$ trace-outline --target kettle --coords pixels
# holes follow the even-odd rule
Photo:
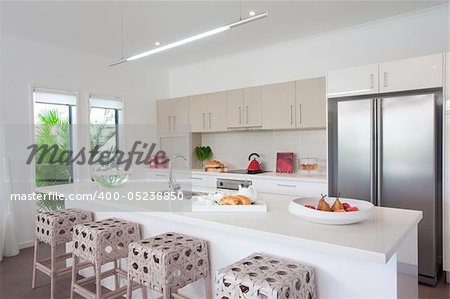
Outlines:
[[[256,158],[257,157],[258,157],[259,159],[260,155],[256,153],[251,153],[248,158],[248,159],[250,162],[247,168],[247,173],[249,174],[253,174],[262,173],[261,164]],[[254,157],[255,155],[256,157]],[[253,156],[253,160],[252,158]]]

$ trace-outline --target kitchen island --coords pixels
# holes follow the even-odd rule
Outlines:
[[[189,204],[175,207],[172,201],[160,201],[128,200],[137,192],[161,191],[168,189],[166,184],[147,182],[130,182],[119,188],[106,190],[100,187],[94,182],[36,188],[38,192],[58,194],[68,199],[77,194],[101,194],[98,192],[108,192],[115,193],[109,199],[81,200],[66,200],[66,208],[81,208],[94,211],[96,219],[118,217],[142,224],[143,238],[166,232],[173,231],[205,239],[209,242],[212,273],[254,252],[264,252],[297,260],[312,265],[316,273],[318,298],[417,298],[417,225],[422,217],[422,212],[377,207],[373,218],[358,224],[339,226],[320,225],[303,221],[288,212],[288,205],[296,197],[264,193],[260,194],[260,198],[266,202],[268,207],[267,213],[255,213],[229,212],[225,213],[189,212]],[[202,283],[198,282],[181,290],[180,293],[192,298],[204,298]]]

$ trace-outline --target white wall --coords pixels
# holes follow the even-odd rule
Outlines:
[[[449,13],[448,6],[442,6],[407,15],[391,18],[347,29],[289,42],[194,64],[177,67],[170,70],[170,96],[174,97],[237,88],[322,76],[326,75],[328,70],[443,52],[449,47]],[[239,167],[245,164],[243,160],[250,150],[255,150],[263,153],[270,169],[274,167],[277,149],[283,148],[294,152],[301,156],[311,156],[321,158],[321,165],[325,163],[326,142],[323,130],[307,131],[284,131],[251,133],[211,134],[207,138],[203,138],[203,145],[212,145],[215,158]],[[304,140],[306,139],[316,140],[312,143]]]
[[[34,185],[32,179],[33,167],[24,164],[30,152],[25,148],[33,143],[33,139],[30,125],[32,121],[32,100],[30,96],[30,89],[32,85],[40,87],[47,87],[78,92],[78,109],[87,112],[87,93],[106,95],[122,96],[125,100],[125,121],[130,124],[137,124],[133,131],[127,130],[127,140],[141,140],[156,141],[156,99],[166,97],[168,93],[168,73],[164,70],[139,68],[136,64],[123,65],[112,68],[108,66],[111,61],[105,58],[91,55],[72,50],[29,41],[17,37],[1,35],[2,65],[1,69],[3,88],[1,96],[3,114],[2,119],[6,125],[6,154],[12,161],[12,178],[14,182],[13,193],[27,193],[32,191]],[[28,201],[15,204],[17,213],[19,235],[19,240],[23,245],[32,239],[34,227],[33,218],[34,205]]]
[[[277,152],[293,152],[296,158],[318,158],[320,168],[316,173],[326,173],[326,130],[321,130],[295,130],[273,131],[242,131],[219,133],[214,133],[202,134],[202,144],[211,146],[213,150],[213,158],[221,161],[230,169],[245,169],[248,165],[248,154],[255,152],[260,154],[264,170],[276,171],[276,156]]]
[[[431,54],[445,51],[448,46],[448,8],[443,6],[418,13],[376,22],[336,32],[285,43],[234,55],[170,69],[170,96],[174,97],[272,83],[326,75],[328,70],[416,56]]]

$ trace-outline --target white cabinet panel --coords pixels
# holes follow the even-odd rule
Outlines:
[[[207,131],[207,96],[203,94],[204,95],[195,95],[189,97],[189,120],[192,133],[193,132],[203,132]]]
[[[280,194],[297,196],[314,197],[320,198],[320,194],[326,194],[328,188],[326,183],[305,182],[287,181],[278,180],[256,179],[252,179],[252,183],[259,192],[265,193]]]
[[[297,115],[296,120],[297,124],[297,128],[305,129],[310,128],[326,128],[326,80],[324,76],[319,78],[315,78],[297,81],[296,82],[296,107]]]
[[[442,69],[443,65],[443,55],[440,54],[413,58],[388,62],[380,64],[379,72],[380,92],[391,92],[421,89],[442,87],[443,83],[443,73]]]
[[[243,89],[236,89],[227,91],[227,128],[238,128],[244,126],[243,113],[244,100],[243,95]]]
[[[357,95],[373,94],[378,92],[378,64],[371,64],[373,65],[368,65],[338,70],[335,70],[328,72],[327,87],[327,93],[329,98]]]
[[[227,109],[226,92],[217,92],[215,93],[211,93],[207,95],[207,132],[218,132],[227,130]]]
[[[262,86],[262,129],[287,129],[296,127],[295,114],[295,81]]]
[[[158,113],[157,117],[158,123],[158,131],[159,135],[174,135],[186,132],[188,131],[189,120],[188,109],[188,99],[184,97],[182,98],[178,98],[166,100],[160,100],[157,105]]]
[[[260,86],[255,87],[245,88],[243,91],[244,105],[243,109],[245,124],[243,124],[247,127],[262,127],[262,91]]]

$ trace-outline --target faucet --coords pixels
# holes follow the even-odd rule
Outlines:
[[[169,188],[169,192],[178,192],[181,188],[179,184],[177,183],[175,178],[173,175],[173,161],[177,159],[177,158],[181,158],[185,161],[187,161],[187,160],[183,155],[179,154],[174,154],[169,161],[169,176],[168,180]]]

